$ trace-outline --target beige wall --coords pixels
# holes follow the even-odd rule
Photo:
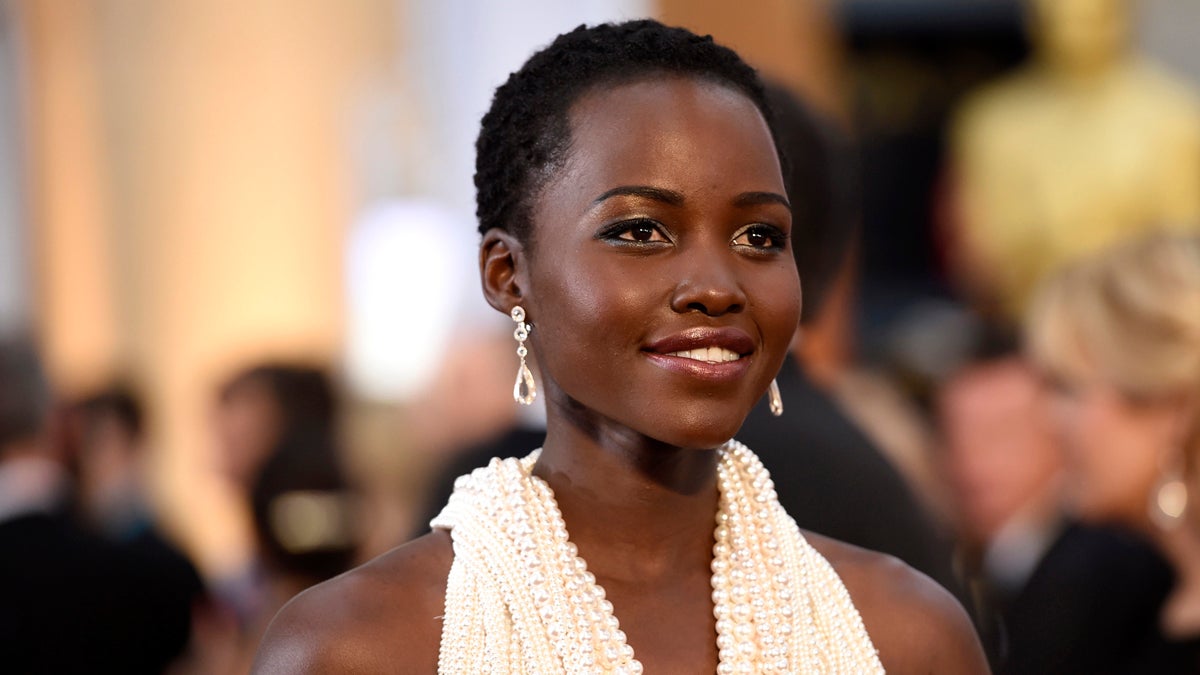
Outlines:
[[[28,212],[33,225],[31,243],[37,253],[33,270],[38,326],[51,371],[57,381],[68,381],[74,386],[88,386],[104,375],[117,351],[115,304],[109,244],[112,240],[101,133],[99,75],[94,63],[95,47],[93,29],[97,16],[94,6],[83,2],[28,3],[22,3],[19,18],[28,45],[27,140]]]
[[[56,381],[69,392],[95,384],[113,372],[132,371],[148,392],[155,416],[154,441],[159,453],[153,477],[158,499],[169,522],[211,573],[231,566],[245,547],[244,523],[214,477],[206,417],[213,387],[231,368],[253,358],[274,354],[335,359],[342,336],[341,241],[354,204],[347,149],[349,109],[366,78],[390,58],[394,3],[380,0],[347,3],[336,0],[54,0],[27,0],[19,6],[29,51],[30,203],[36,254],[37,327]]]

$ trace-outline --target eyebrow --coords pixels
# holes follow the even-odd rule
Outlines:
[[[629,185],[616,187],[606,191],[593,200],[593,207],[613,197],[620,196],[635,196],[661,202],[673,206],[682,206],[685,202],[685,198],[681,193],[668,189],[642,185]],[[733,202],[734,206],[741,207],[769,204],[779,204],[791,210],[791,206],[785,196],[772,192],[756,191],[743,193],[737,196]]]
[[[606,191],[593,200],[593,205],[597,205],[606,200],[618,196],[636,196],[658,201],[674,206],[682,206],[685,200],[682,194],[671,190],[641,185],[632,185],[628,186],[619,186]]]
[[[769,192],[746,192],[738,196],[734,201],[734,205],[739,207],[770,204],[779,204],[791,210],[791,206],[786,197],[777,193]]]

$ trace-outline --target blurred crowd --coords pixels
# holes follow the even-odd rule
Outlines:
[[[779,382],[786,408],[781,420],[756,409],[740,435],[772,471],[781,501],[802,527],[897,556],[946,586],[968,607],[997,673],[1200,673],[1200,95],[1195,84],[1144,57],[1132,44],[1132,4],[1124,0],[1035,0],[981,4],[914,25],[904,12],[868,11],[871,2],[842,2],[857,107],[844,119],[780,84],[771,93],[793,172],[787,187],[801,228],[794,239],[805,292],[804,318]],[[223,374],[205,401],[214,472],[252,527],[254,544],[235,566],[203,570],[157,513],[150,479],[156,405],[132,379],[70,396],[56,392],[30,338],[0,338],[0,672],[247,672],[266,624],[284,603],[305,589],[424,532],[458,476],[496,456],[521,455],[541,444],[543,419],[506,402],[517,360],[505,334],[481,334],[450,349],[424,399],[405,403],[403,444],[426,448],[399,485],[372,480],[373,467],[348,451],[361,406],[336,364],[265,358]],[[401,491],[401,515],[383,516],[371,506],[394,498]],[[919,61],[942,80],[912,74]],[[917,102],[892,105],[901,90]]]
[[[0,571],[0,659],[7,672],[142,672],[221,673],[247,671],[259,638],[273,614],[293,595],[348,568],[356,559],[352,494],[337,456],[336,391],[324,370],[298,364],[261,364],[235,374],[214,394],[212,424],[219,455],[217,470],[254,521],[255,554],[230,575],[203,580],[189,558],[162,532],[154,514],[147,481],[146,406],[135,389],[122,383],[73,401],[53,398],[37,355],[28,343],[10,339],[0,344]]]

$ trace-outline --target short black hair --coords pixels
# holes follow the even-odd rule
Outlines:
[[[710,36],[699,36],[683,28],[668,27],[654,20],[640,20],[580,27],[557,37],[551,44],[535,54],[496,91],[490,108],[484,116],[476,146],[477,215],[480,234],[497,227],[526,242],[531,234],[532,203],[553,172],[564,161],[570,144],[569,111],[582,95],[600,85],[622,83],[653,75],[674,75],[698,78],[727,86],[746,95],[761,112],[775,141],[775,133],[769,104],[756,71],[730,49],[716,44]]]

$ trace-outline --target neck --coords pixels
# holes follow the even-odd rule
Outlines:
[[[685,569],[702,569],[706,575],[711,560],[718,495],[716,480],[718,453],[715,449],[688,449],[669,446],[626,430],[619,432],[596,432],[552,416],[548,424],[546,442],[534,473],[547,482],[553,491],[571,538],[594,573],[601,577],[640,582],[652,581]]]

